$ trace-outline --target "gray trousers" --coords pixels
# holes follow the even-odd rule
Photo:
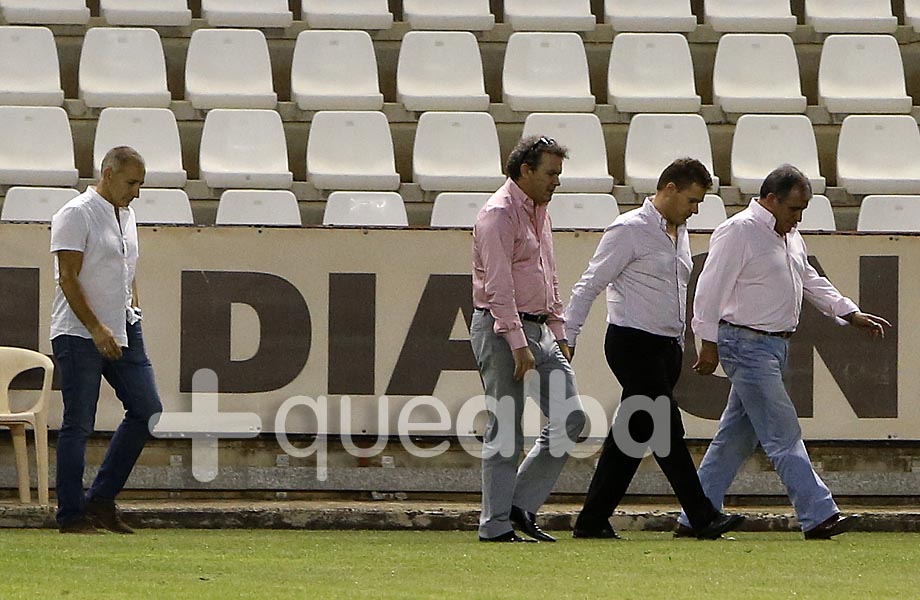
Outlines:
[[[523,327],[537,367],[522,382],[514,379],[514,359],[507,341],[493,331],[494,319],[489,312],[476,310],[472,318],[471,341],[483,382],[490,417],[484,436],[482,472],[482,509],[478,534],[483,537],[495,537],[513,530],[509,517],[512,505],[528,512],[537,512],[551,492],[586,421],[576,387],[574,372],[562,353],[548,327],[535,322],[523,321]],[[520,466],[518,462],[524,443],[521,420],[527,395],[536,398],[548,422]]]

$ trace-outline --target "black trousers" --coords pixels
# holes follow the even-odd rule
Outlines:
[[[718,513],[704,493],[684,438],[684,429],[677,403],[673,398],[673,390],[679,378],[683,354],[677,339],[655,335],[642,330],[610,325],[605,340],[605,352],[608,364],[623,388],[622,400],[639,394],[654,399],[664,395],[670,399],[670,453],[666,456],[654,456],[666,476],[694,528],[705,528]],[[576,522],[576,529],[594,529],[604,526],[624,496],[642,460],[625,454],[614,441],[612,433],[608,432],[583,508]],[[628,425],[632,439],[639,443],[649,441],[653,431],[653,420],[646,411],[633,412]]]

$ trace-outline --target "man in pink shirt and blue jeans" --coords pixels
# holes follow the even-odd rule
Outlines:
[[[482,477],[482,510],[479,528],[480,541],[521,542],[526,540],[516,535],[515,526],[536,541],[556,541],[536,524],[535,515],[550,493],[586,420],[576,388],[574,373],[569,363],[571,355],[564,333],[563,307],[558,290],[551,221],[546,209],[559,180],[567,150],[550,138],[534,136],[522,139],[511,152],[506,167],[509,179],[489,200],[477,216],[473,245],[473,315],[470,339],[484,385],[490,419],[484,435]],[[539,399],[540,408],[549,421],[519,467],[518,459],[523,447],[521,419],[527,394]]]

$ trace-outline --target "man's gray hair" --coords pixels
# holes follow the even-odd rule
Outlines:
[[[101,172],[104,173],[107,169],[111,168],[113,173],[119,172],[128,164],[136,164],[145,167],[145,162],[142,156],[136,150],[129,146],[119,146],[113,148],[108,151],[103,159],[101,166]]]

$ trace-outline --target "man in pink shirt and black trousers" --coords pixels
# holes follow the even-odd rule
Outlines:
[[[474,228],[472,281],[474,311],[471,328],[471,341],[483,382],[490,419],[484,435],[482,474],[482,510],[479,527],[479,540],[501,542],[556,541],[536,524],[535,515],[550,493],[586,421],[569,361],[571,356],[564,332],[563,306],[559,294],[548,205],[559,180],[567,150],[550,138],[534,136],[522,139],[512,151],[505,166],[509,179],[489,200],[479,214]],[[537,398],[548,423],[519,467],[518,460],[523,447],[521,419],[527,394]],[[516,536],[515,527],[527,534],[532,541]]]

